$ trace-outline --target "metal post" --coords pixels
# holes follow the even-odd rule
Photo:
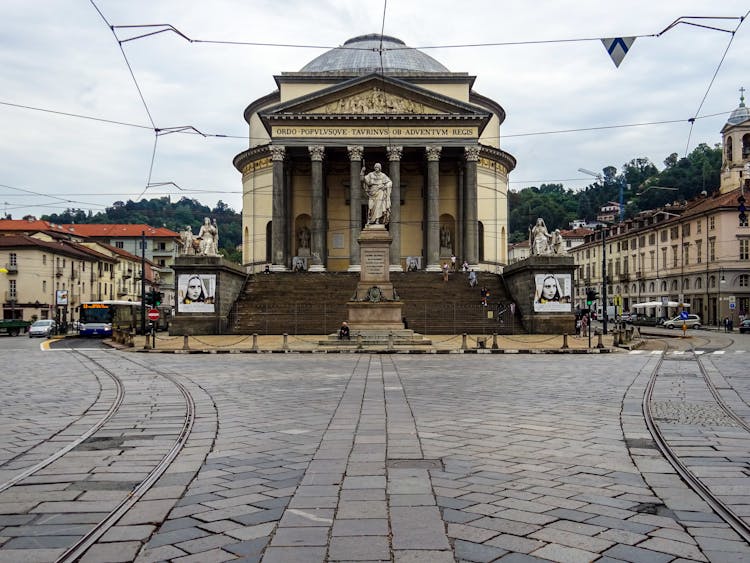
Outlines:
[[[495,331],[493,334],[493,338],[492,349],[499,349],[499,347],[497,341],[497,334]]]
[[[188,335],[184,335],[183,338],[183,350],[189,350],[189,337]]]
[[[253,333],[253,340],[252,349],[257,351],[258,349],[258,335],[257,333]]]
[[[608,303],[607,298],[607,280],[606,257],[606,228],[604,225],[602,228],[602,274],[603,278],[602,291],[602,302],[603,306],[602,317],[602,332],[605,336],[607,333],[607,322],[608,318],[607,307]]]
[[[568,341],[568,335],[567,333],[563,335],[563,344],[561,348],[562,349],[567,349],[569,348]]]
[[[148,338],[146,334],[146,325],[145,302],[145,231],[142,231],[141,240],[141,311],[141,332],[146,338],[148,342]]]
[[[288,344],[288,333],[283,333],[283,346],[282,346],[284,350],[288,350],[289,349]]]
[[[465,350],[466,348],[467,350],[467,333],[463,333],[462,336],[462,343],[461,348]]]

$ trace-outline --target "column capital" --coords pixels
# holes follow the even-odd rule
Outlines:
[[[481,149],[478,145],[472,145],[470,146],[464,146],[464,152],[466,161],[475,162],[479,160],[479,156]]]
[[[425,151],[427,156],[427,161],[438,161],[440,158],[440,154],[443,147],[436,145],[429,145],[425,147]]]
[[[387,156],[389,161],[400,161],[402,156],[403,150],[403,146],[395,146],[391,145],[391,146],[386,147]]]
[[[312,161],[322,161],[324,156],[325,150],[325,146],[321,145],[311,145],[313,146],[308,146],[308,148]]]
[[[352,146],[347,146],[347,150],[351,161],[361,161],[363,156],[364,147],[360,145],[356,145]]]
[[[271,156],[273,161],[283,161],[285,157],[285,146],[277,145],[271,145],[270,148]]]

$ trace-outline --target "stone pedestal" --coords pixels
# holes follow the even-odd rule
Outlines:
[[[362,231],[358,239],[360,250],[361,266],[360,277],[355,294],[348,304],[348,321],[351,329],[360,333],[367,331],[399,330],[403,329],[402,305],[389,278],[390,267],[389,256],[392,238],[383,224],[368,224]]]
[[[530,333],[543,334],[574,334],[575,328],[574,296],[573,292],[576,267],[572,256],[539,256],[535,255],[504,268],[503,276],[507,287],[521,315],[524,328]],[[558,285],[564,294],[559,301],[542,302],[538,297],[540,282],[550,275],[555,276]]]

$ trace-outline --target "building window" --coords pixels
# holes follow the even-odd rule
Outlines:
[[[715,249],[715,238],[711,238],[710,240],[709,238],[708,258],[709,262],[712,262],[716,260]]]
[[[688,265],[689,263],[689,247],[690,247],[689,243],[684,243],[683,246],[683,265]]]
[[[144,250],[147,248],[147,241],[140,240],[139,243],[138,248]]]
[[[661,249],[662,253],[662,267],[666,267],[667,263],[667,248],[663,248]]]
[[[655,285],[654,282],[650,282],[649,285],[649,291],[650,293],[654,293],[655,289]]]
[[[690,236],[690,231],[691,231],[690,227],[690,223],[686,223],[682,225],[682,233],[683,237]]]
[[[702,230],[702,223],[701,221],[697,221],[696,226],[696,230],[697,234],[701,234]]]
[[[166,243],[164,242],[159,242],[158,244],[158,248],[161,252],[162,251],[166,250]]]
[[[702,278],[699,277],[695,279],[695,289],[701,289],[702,287]]]
[[[44,280],[42,282],[42,290],[46,295],[47,287],[47,282],[48,281]]]
[[[10,266],[17,266],[17,253],[13,252],[11,252],[9,258],[10,262],[9,263]]]
[[[115,243],[115,247],[119,249],[123,249],[124,247],[124,242],[122,241],[116,241]]]
[[[13,279],[9,280],[9,297],[12,301],[17,299],[16,289],[17,291],[17,281],[18,280]]]
[[[700,240],[696,241],[696,260],[698,264],[702,263],[702,242],[703,241]]]
[[[742,227],[747,227],[748,225],[748,219],[746,213],[744,216],[744,220],[740,220],[739,222],[739,226]]]
[[[678,265],[678,249],[677,245],[673,245],[672,248],[672,267],[676,268]]]
[[[161,259],[158,261],[158,265],[161,267],[166,267],[166,263],[165,259]]]
[[[750,285],[750,275],[746,274],[743,274],[739,276],[738,281],[738,285],[741,287],[749,287]]]
[[[43,254],[42,257],[42,264],[45,265],[46,265],[47,261],[47,257],[46,254]]]
[[[668,239],[667,234],[667,230],[665,229],[660,232],[660,238],[661,242],[666,242]]]
[[[650,270],[653,271],[655,270],[655,251],[651,250],[653,251],[650,251]]]
[[[739,260],[750,260],[750,239],[741,239],[739,242]]]
[[[708,229],[711,230],[715,230],[715,218],[716,217],[712,216],[708,218]]]
[[[650,235],[649,233],[649,245],[655,245],[656,241],[656,235],[655,233],[651,233]]]

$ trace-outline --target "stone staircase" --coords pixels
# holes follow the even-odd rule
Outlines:
[[[347,302],[355,292],[359,277],[358,273],[339,272],[285,273],[251,275],[230,316],[229,326],[234,334],[281,334],[302,335],[335,333],[343,320],[347,319]],[[435,334],[493,334],[525,333],[518,314],[513,318],[508,307],[510,299],[501,276],[478,271],[478,285],[473,288],[469,287],[467,275],[462,273],[450,273],[448,282],[442,282],[442,274],[421,272],[391,273],[390,279],[404,304],[403,312],[408,329],[424,335]],[[484,285],[490,292],[487,308],[481,304],[480,289]],[[492,318],[488,318],[488,312],[492,312]]]

